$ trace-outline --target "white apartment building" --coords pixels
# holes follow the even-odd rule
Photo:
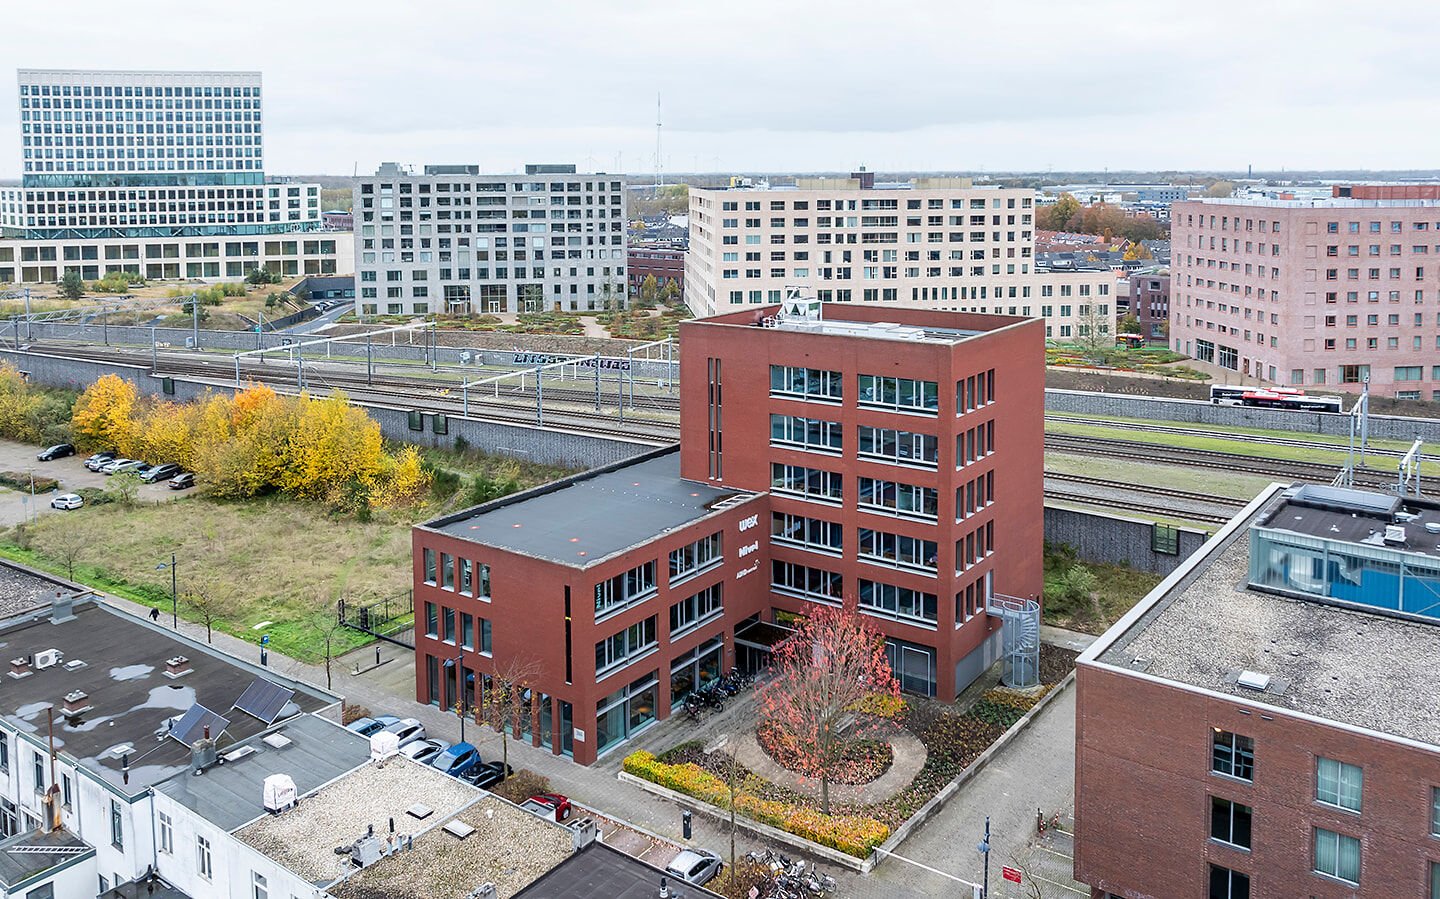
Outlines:
[[[474,165],[431,165],[419,176],[388,162],[372,177],[359,181],[354,193],[356,263],[359,313],[401,315],[600,310],[624,304],[626,296],[626,192],[619,176],[577,173],[574,165],[527,165],[524,174],[485,175]]]
[[[686,259],[686,298],[693,312],[702,316],[733,310],[738,306],[778,303],[792,286],[825,302],[892,303],[902,306],[1044,317],[1049,339],[1065,340],[1084,335],[1093,326],[1113,331],[1116,275],[1106,272],[1037,272],[1033,266],[1035,190],[973,186],[968,179],[934,178],[895,184],[875,183],[873,173],[861,171],[846,179],[799,179],[794,187],[742,187],[690,190],[690,247]]]
[[[141,878],[156,867],[158,853],[155,787],[175,778],[192,783],[193,747],[182,738],[185,723],[208,711],[217,753],[231,759],[240,745],[265,733],[279,722],[312,718],[307,712],[336,712],[339,697],[225,655],[202,643],[92,600],[57,599],[53,606],[35,606],[17,616],[13,597],[0,605],[0,634],[11,656],[0,702],[0,852],[39,853],[38,847],[64,840],[65,849],[50,867],[37,863],[20,888],[9,876],[13,869],[0,862],[0,895],[83,899]],[[282,699],[268,721],[244,709],[254,707],[241,701],[251,682],[269,681]],[[317,720],[314,729],[351,736],[336,724]],[[45,796],[53,791],[58,814],[52,823]]]
[[[320,185],[267,181],[263,169],[262,86],[259,72],[136,72],[22,69],[17,72],[23,180],[19,187],[0,188],[0,283],[56,281],[72,270],[89,280],[117,271],[131,271],[152,279],[241,277],[258,266],[289,274],[331,274],[348,270],[349,238],[304,246],[297,235],[320,230]]]

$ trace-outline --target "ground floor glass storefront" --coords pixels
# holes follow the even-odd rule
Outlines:
[[[597,702],[595,743],[597,755],[602,754],[656,719],[658,684],[658,671],[653,671]]]
[[[723,636],[717,636],[680,656],[672,663],[670,681],[670,706],[673,713],[685,697],[696,689],[710,684],[721,676],[724,641]]]

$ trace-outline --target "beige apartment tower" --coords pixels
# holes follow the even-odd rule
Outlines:
[[[931,178],[898,183],[877,183],[872,172],[860,171],[847,178],[798,179],[794,187],[772,187],[735,178],[732,188],[690,190],[690,244],[685,271],[687,303],[701,317],[781,301],[787,289],[796,288],[825,302],[848,302],[1043,317],[1048,339],[1067,340],[1083,336],[1091,329],[1113,330],[1115,275],[1109,272],[1036,272],[1034,265],[1035,190],[975,186],[966,178]]]

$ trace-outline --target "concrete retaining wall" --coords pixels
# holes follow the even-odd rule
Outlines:
[[[1046,389],[1046,411],[1081,414],[1268,429],[1340,436],[1349,436],[1349,415],[1330,413],[1290,411],[1252,407],[1219,405],[1205,401],[1141,397],[1125,395]],[[1413,441],[1418,435],[1428,443],[1440,442],[1440,420],[1399,416],[1370,415],[1370,435],[1374,438]]]
[[[1125,565],[1138,570],[1159,574],[1169,574],[1204,543],[1209,535],[1205,532],[1182,528],[1178,530],[1179,553],[1174,556],[1152,550],[1152,537],[1155,526],[1152,522],[1115,515],[1046,506],[1044,512],[1044,531],[1046,542],[1053,544],[1064,544],[1072,548],[1081,561]]]
[[[435,434],[432,415],[425,415],[423,432],[409,429],[409,409],[359,403],[380,425],[382,435],[391,440],[453,449],[456,439],[463,438],[471,448],[543,464],[585,469],[621,461],[655,448],[655,444],[599,437],[507,423],[447,416],[447,434]],[[29,373],[38,384],[83,389],[105,374],[115,374],[132,382],[145,395],[163,395],[163,378],[151,375],[148,367],[67,358],[0,349],[0,358]],[[173,400],[194,401],[210,391],[233,392],[233,387],[201,383],[175,378]]]

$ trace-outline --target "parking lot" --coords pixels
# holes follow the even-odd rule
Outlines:
[[[82,487],[105,488],[110,480],[107,476],[87,470],[83,465],[84,453],[50,462],[38,462],[35,456],[42,448],[0,439],[0,470],[24,474],[32,472],[36,475],[57,479],[61,485],[55,493],[37,494],[35,498],[36,514],[82,514],[84,509],[68,512],[52,509],[49,504],[52,498],[59,493],[72,492]],[[25,521],[31,513],[29,492],[0,487],[0,525],[8,526]],[[141,484],[138,496],[142,502],[168,501],[188,491],[171,491],[164,482],[154,484]]]

